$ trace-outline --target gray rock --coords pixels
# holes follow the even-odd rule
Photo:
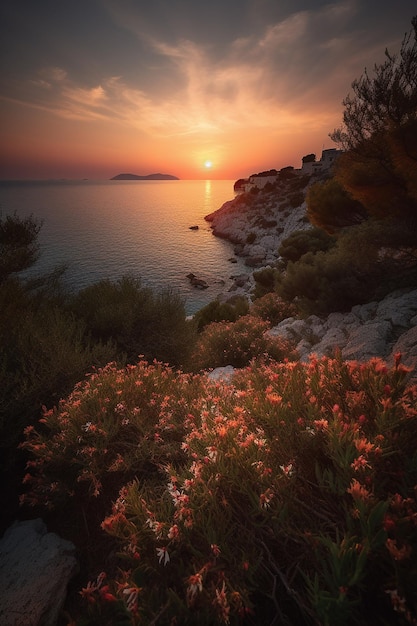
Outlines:
[[[295,342],[301,360],[305,361],[312,352],[318,356],[333,356],[336,349],[340,349],[343,359],[365,361],[373,357],[383,358],[390,364],[394,364],[394,354],[398,352],[402,353],[402,362],[412,369],[409,379],[417,379],[417,317],[415,313],[417,305],[417,289],[409,292],[397,291],[388,295],[380,302],[373,302],[353,307],[349,313],[333,313],[323,319],[313,315],[304,320],[293,317],[285,319],[269,331],[270,336],[279,336]]]
[[[217,381],[222,381],[229,382],[232,377],[235,370],[234,366],[228,365],[229,366],[219,367],[214,369],[208,373],[208,377],[212,380]]]
[[[377,312],[378,302],[371,302],[364,305],[357,305],[352,308],[351,312],[354,316],[358,317],[361,322],[366,322],[371,320],[375,318],[376,310]]]
[[[19,522],[15,522],[6,532],[0,542],[0,626],[56,626],[59,614],[66,597],[68,581],[79,571],[77,561],[74,555],[76,547],[70,542],[62,539],[54,533],[48,533],[45,525],[41,519]]]
[[[411,377],[417,380],[417,326],[414,326],[400,336],[392,348],[392,349],[389,361],[391,365],[394,360],[394,355],[397,353],[401,353],[402,357],[401,361],[406,366],[411,368],[413,372]]]
[[[392,335],[392,325],[387,321],[383,320],[381,321],[369,322],[361,326],[356,327],[349,335],[348,340],[342,350],[342,358],[349,360],[365,360],[372,357],[378,356],[384,358],[389,354],[389,345]]]
[[[417,311],[417,290],[405,294],[399,291],[391,293],[378,304],[377,313],[378,318],[390,321],[393,326],[406,328],[410,325],[410,321],[415,315]]]
[[[313,351],[317,356],[334,356],[336,350],[344,346],[346,342],[346,335],[344,331],[340,328],[336,327],[330,327],[327,331],[323,337],[320,342],[315,345]]]

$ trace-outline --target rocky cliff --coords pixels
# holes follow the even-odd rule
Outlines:
[[[278,258],[278,249],[282,241],[296,230],[312,228],[306,217],[305,191],[309,182],[306,177],[294,177],[296,178],[263,189],[257,193],[244,193],[237,195],[234,199],[227,202],[219,209],[205,217],[206,221],[210,222],[214,235],[227,239],[235,245],[235,254],[245,257],[248,267],[260,267],[275,263]]]
[[[401,353],[402,362],[411,368],[410,378],[417,380],[417,288],[392,292],[381,301],[354,306],[348,313],[333,313],[324,319],[313,315],[306,319],[288,318],[269,331],[273,335],[279,335],[291,340],[303,361],[313,353],[319,356],[332,356],[338,349],[346,360],[366,360],[377,356],[392,364],[396,353]],[[296,230],[312,228],[306,217],[305,192],[309,180],[286,180],[280,185],[254,194],[245,193],[226,203],[217,211],[207,216],[206,220],[210,222],[215,235],[228,239],[235,245],[235,253],[245,257],[247,266],[257,268],[275,264],[279,257],[278,249],[282,241]],[[241,281],[240,292],[247,293],[254,283],[250,276]]]

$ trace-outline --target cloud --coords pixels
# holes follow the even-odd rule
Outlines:
[[[143,31],[143,23],[139,18],[131,27],[147,48],[147,58],[153,59],[148,74],[153,73],[153,83],[139,74],[135,81],[131,71],[129,80],[122,76],[103,76],[88,85],[78,83],[65,69],[57,67],[44,68],[32,85],[41,88],[24,103],[68,119],[103,122],[130,126],[146,134],[162,137],[202,135],[216,135],[251,128],[267,129],[269,133],[280,132],[284,129],[322,127],[329,120],[329,131],[333,129],[335,115],[340,113],[340,104],[363,61],[364,49],[359,38],[353,38],[352,21],[357,14],[358,6],[357,0],[346,0],[337,3],[327,4],[318,9],[298,11],[275,23],[268,23],[256,34],[232,39],[220,59],[215,44],[200,44],[190,39],[168,40]]]

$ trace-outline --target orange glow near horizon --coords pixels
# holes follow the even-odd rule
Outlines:
[[[12,126],[2,132],[1,143],[7,158],[2,168],[5,172],[1,178],[73,178],[106,179],[123,172],[144,175],[158,172],[175,175],[182,179],[238,179],[259,171],[274,168],[279,169],[288,165],[299,167],[303,155],[312,152],[320,152],[327,127],[326,122],[314,128],[308,115],[296,117],[280,132],[269,132],[255,125],[245,127],[244,132],[240,129],[226,128],[213,134],[205,129],[197,130],[189,135],[151,135],[130,125],[112,121],[62,120],[59,116],[13,104],[13,111],[7,113]],[[4,101],[0,105],[0,112],[8,107]],[[330,139],[325,147],[331,147]]]
[[[276,19],[260,14],[254,28],[239,29],[239,20],[230,20],[230,35],[218,42],[219,32],[209,43],[210,29],[197,33],[205,7],[198,7],[185,35],[182,31],[186,23],[179,19],[166,31],[159,23],[153,5],[148,7],[149,24],[133,5],[106,0],[106,12],[88,15],[95,28],[99,16],[117,37],[131,38],[124,54],[115,43],[109,51],[107,38],[83,39],[83,49],[79,41],[59,42],[59,46],[69,45],[68,50],[48,49],[47,59],[60,58],[63,65],[44,65],[42,55],[15,74],[12,65],[0,95],[0,178],[72,178],[107,179],[124,172],[142,175],[161,172],[185,179],[236,179],[264,170],[300,165],[304,154],[314,153],[319,157],[323,148],[334,147],[328,135],[341,124],[343,111],[342,101],[349,91],[352,80],[360,76],[365,66],[382,60],[387,39],[371,41],[363,25],[357,32],[362,39],[345,35],[344,28],[363,11],[353,0],[321,5],[308,10],[293,8],[286,13],[273,3]],[[36,28],[47,30],[47,19],[36,23]],[[66,8],[77,26],[76,9]],[[207,4],[207,12],[218,19],[217,11]],[[45,45],[57,46],[58,39],[48,38]],[[138,58],[132,63],[131,49],[132,45]],[[87,64],[84,57],[88,51],[92,56]],[[13,58],[19,63],[20,47]],[[403,30],[399,32],[395,43],[401,40]],[[177,12],[164,4],[164,10]],[[16,44],[9,36],[9,47]]]

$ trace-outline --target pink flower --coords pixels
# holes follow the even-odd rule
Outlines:
[[[371,468],[371,466],[368,462],[364,455],[360,455],[359,457],[354,460],[351,464],[351,467],[356,471],[362,470],[366,468]]]

